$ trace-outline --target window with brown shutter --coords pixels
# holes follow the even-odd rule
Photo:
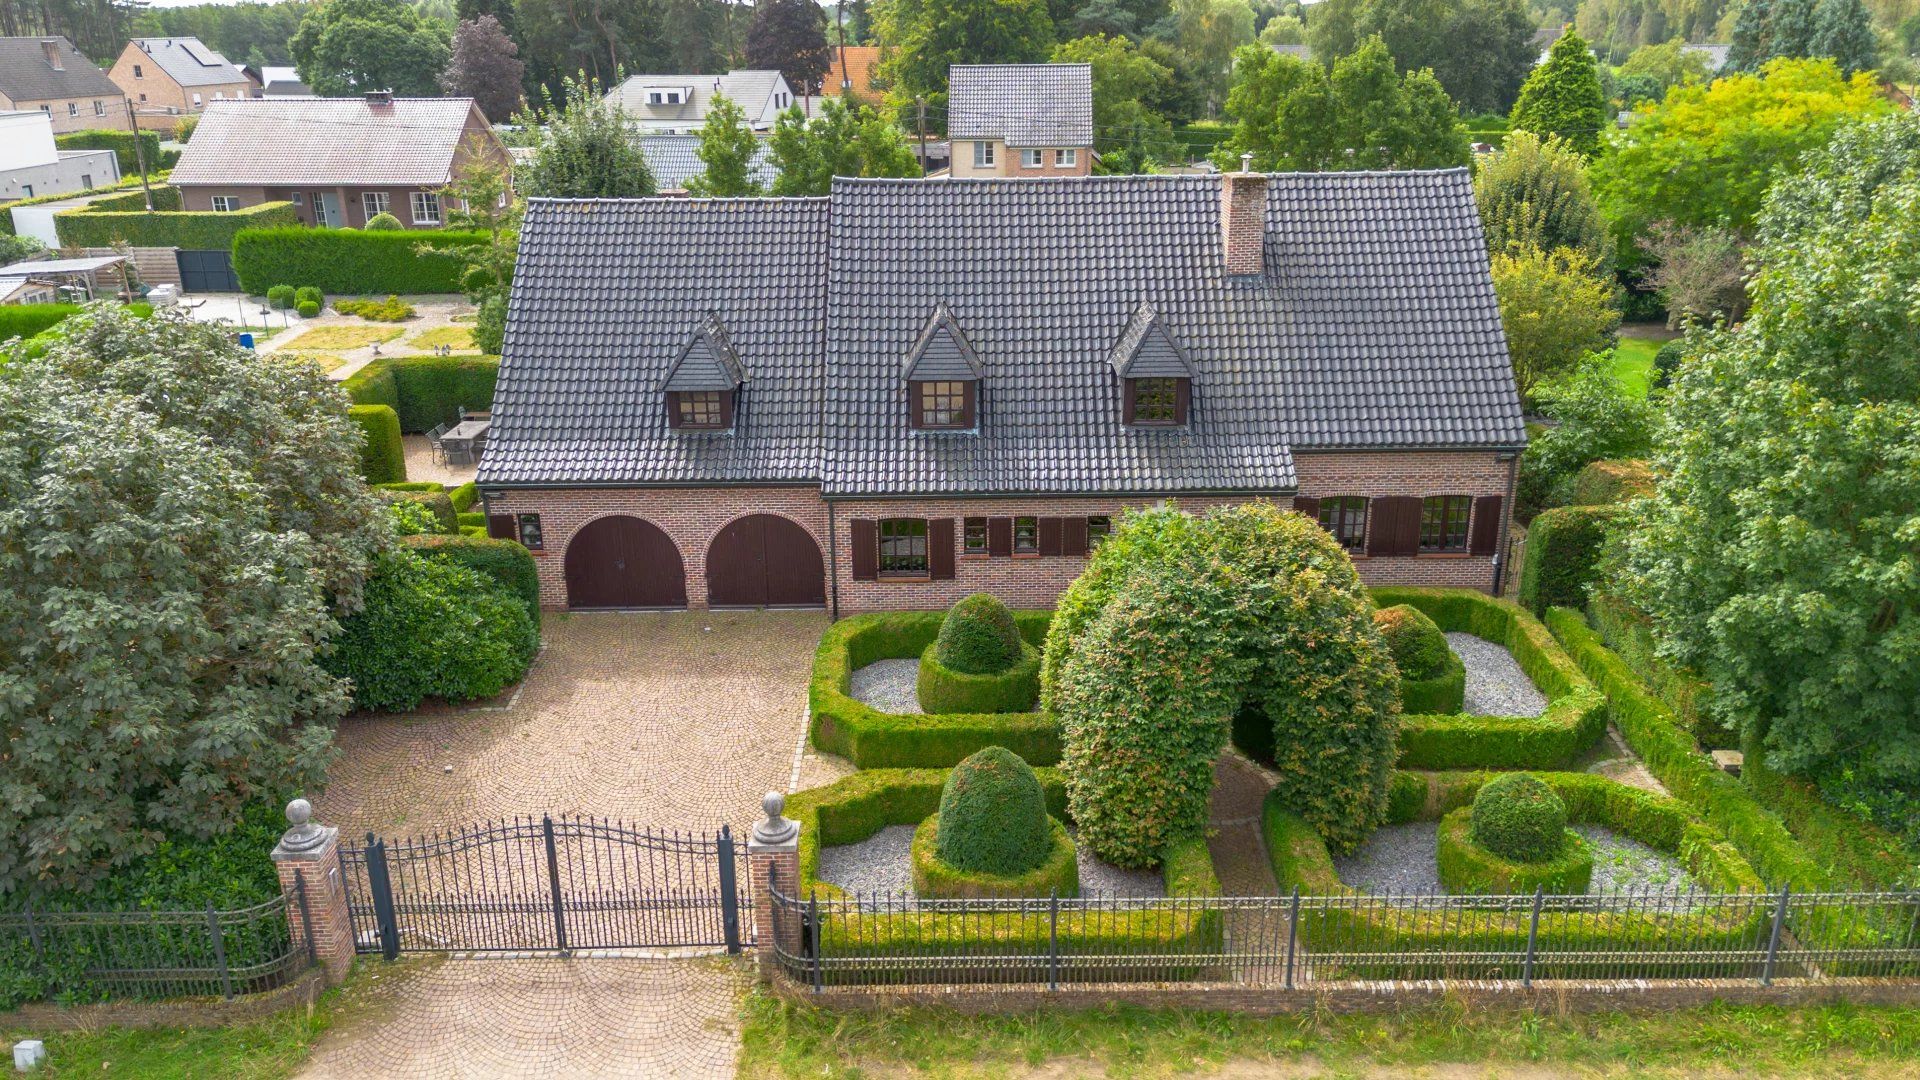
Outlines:
[[[850,551],[854,580],[872,581],[877,579],[877,523],[871,520],[856,519],[850,522],[852,538]]]
[[[1038,541],[1039,519],[1034,516],[1018,516],[1013,519],[1013,535],[1012,550],[1014,555],[1037,555],[1039,551]]]
[[[988,518],[988,552],[990,556],[1001,557],[1011,556],[1012,550],[1013,520],[1006,517]]]
[[[1318,520],[1320,500],[1316,497],[1295,496],[1292,501],[1292,510],[1302,514],[1312,520]]]
[[[493,514],[487,516],[488,537],[495,539],[504,539],[511,540],[516,539],[515,518],[509,514]]]
[[[962,555],[985,557],[988,553],[988,519],[981,517],[969,517],[964,519]]]
[[[1055,517],[1041,517],[1038,522],[1038,552],[1043,556],[1058,556],[1062,554],[1062,519]]]
[[[1084,556],[1088,554],[1088,529],[1089,517],[1070,517],[1061,519],[1061,554],[1067,556]]]
[[[1503,496],[1492,495],[1476,497],[1473,505],[1471,535],[1468,553],[1475,555],[1491,555],[1496,553],[1502,520]]]
[[[955,576],[955,540],[953,518],[938,518],[927,521],[927,548],[929,575],[933,580],[952,580]]]
[[[1472,501],[1470,496],[1427,496],[1422,502],[1418,549],[1421,553],[1464,553],[1468,547],[1468,527]]]
[[[1336,496],[1320,500],[1318,522],[1339,541],[1345,550],[1352,552],[1366,551],[1368,498],[1360,496]]]
[[[1418,553],[1421,521],[1421,498],[1406,496],[1373,497],[1370,502],[1367,552],[1375,556],[1411,556]]]
[[[926,519],[912,518],[880,519],[878,526],[878,572],[880,577],[920,578],[929,575],[929,523]]]

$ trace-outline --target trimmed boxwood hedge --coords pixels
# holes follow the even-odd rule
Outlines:
[[[90,208],[55,212],[55,230],[63,246],[107,248],[120,241],[135,247],[173,247],[196,250],[228,249],[240,231],[272,226],[297,225],[298,217],[290,202],[269,202],[231,212],[195,211],[146,212],[142,210],[104,212]]]
[[[456,511],[460,513],[465,513],[478,503],[480,497],[477,482],[471,481],[451,489],[448,493]]]
[[[78,192],[66,192],[0,202],[0,234],[17,235],[12,213],[15,208],[32,206],[82,197],[116,192],[140,187],[140,179],[136,176],[107,187],[94,188]]]
[[[158,169],[161,164],[160,136],[157,132],[145,131],[139,132],[137,147],[134,132],[115,129],[87,129],[56,135],[54,141],[58,150],[108,149],[115,153],[121,176],[137,179],[141,171],[142,155],[149,169]]]
[[[455,249],[487,243],[485,232],[443,230],[395,232],[293,227],[289,228],[250,228],[231,238],[234,269],[244,290],[257,295],[273,284],[293,282],[310,284],[332,295],[460,293],[463,262]]]
[[[1032,644],[1020,641],[1021,659],[1005,671],[986,674],[968,674],[950,670],[938,660],[939,644],[930,645],[921,655],[916,683],[918,699],[923,710],[929,713],[1010,713],[1033,709],[1038,698],[1041,655]]]
[[[1408,605],[1394,605],[1376,610],[1375,618],[1400,670],[1400,697],[1403,714],[1456,713],[1464,703],[1465,665],[1449,646],[1437,625],[1423,612]]]
[[[1472,804],[1472,838],[1475,843],[1504,858],[1525,861],[1544,859],[1559,849],[1566,825],[1566,808],[1556,794],[1539,779],[1527,773],[1503,773],[1481,787]]]
[[[183,204],[179,190],[169,185],[156,184],[146,188],[135,188],[120,194],[111,195],[93,200],[87,207],[88,211],[103,212],[145,212],[148,208],[150,198],[152,211],[182,211]]]
[[[1534,862],[1518,862],[1505,858],[1478,845],[1471,836],[1473,809],[1464,807],[1442,817],[1437,833],[1437,862],[1440,881],[1450,894],[1519,895],[1541,890],[1550,895],[1578,895],[1586,892],[1590,886],[1594,860],[1592,849],[1578,833],[1563,828],[1560,848],[1548,858]]]
[[[403,432],[411,434],[425,432],[440,424],[454,419],[461,408],[484,409],[490,407],[498,375],[499,358],[470,355],[414,357],[373,361],[340,384],[355,404],[385,404],[395,409]]]
[[[1627,459],[1593,461],[1585,466],[1575,476],[1572,487],[1572,504],[1586,506],[1616,504],[1653,493],[1655,485],[1654,476],[1645,461]]]
[[[937,814],[924,819],[916,829],[910,849],[915,893],[920,897],[973,899],[1003,897],[1078,897],[1079,889],[1076,846],[1058,819],[1047,818],[1049,844],[1041,865],[1019,874],[1005,875],[962,870],[945,863],[937,853],[940,818]]]
[[[374,491],[377,498],[388,504],[410,502],[426,507],[434,516],[439,525],[439,532],[446,534],[456,534],[460,525],[444,490],[422,490],[405,486],[390,487],[376,485]]]
[[[1372,590],[1376,603],[1382,606],[1406,603],[1428,614],[1444,631],[1465,632],[1506,647],[1537,688],[1550,700],[1546,711],[1538,717],[1497,717],[1466,715],[1407,714],[1402,717],[1399,767],[1433,769],[1482,768],[1553,769],[1565,766],[1602,736],[1605,729],[1605,701],[1539,620],[1514,604],[1468,589],[1388,587]]]
[[[1617,654],[1635,676],[1642,680],[1691,736],[1707,749],[1730,749],[1740,747],[1739,734],[1713,716],[1707,706],[1710,691],[1706,683],[1688,670],[1658,656],[1649,618],[1634,605],[1606,590],[1595,590],[1584,608],[1585,616],[1603,644]]]
[[[419,554],[459,564],[494,579],[525,604],[535,627],[540,626],[540,589],[536,565],[530,551],[516,541],[467,534],[464,530],[457,534],[426,534],[403,537],[401,542]]]
[[[891,714],[875,710],[847,694],[851,672],[877,660],[917,658],[934,642],[945,612],[897,612],[851,616],[828,627],[817,650],[809,688],[811,742],[821,751],[846,757],[861,769],[894,768],[946,768],[988,745],[1003,745],[1034,766],[1057,764],[1061,755],[1058,726],[1051,718],[1037,712],[999,713]],[[1025,641],[1033,645],[1045,639],[1052,613],[1043,611],[1018,611],[1014,618]]]
[[[348,411],[349,418],[361,427],[365,438],[360,450],[361,473],[368,483],[376,485],[405,482],[407,477],[400,427],[397,414],[387,405],[352,405]]]
[[[1611,526],[1620,519],[1622,508],[1616,505],[1565,506],[1546,510],[1536,516],[1529,527],[1524,548],[1517,595],[1521,605],[1538,614],[1551,606],[1578,606],[1586,602],[1589,586],[1597,579],[1599,562]]]

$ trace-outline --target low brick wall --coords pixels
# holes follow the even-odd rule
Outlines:
[[[45,1003],[28,1004],[9,1012],[0,1012],[0,1030],[36,1032],[86,1030],[109,1027],[130,1028],[213,1028],[255,1020],[292,1008],[313,1005],[326,987],[323,972],[315,967],[279,988],[261,993],[236,997],[230,1001],[217,998],[196,998],[151,1002],[129,1001],[67,1006]]]

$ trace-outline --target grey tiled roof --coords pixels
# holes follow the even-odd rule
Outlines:
[[[697,155],[700,136],[692,134],[655,134],[642,136],[639,141],[644,156],[654,176],[658,190],[664,192],[684,190],[688,179],[705,174],[705,165]],[[755,181],[763,186],[770,186],[778,174],[772,163],[767,143],[761,140],[749,168],[749,173]]]
[[[1292,452],[1323,448],[1518,447],[1525,438],[1468,172],[1289,174],[1269,178],[1264,274],[1229,278],[1222,257],[1219,177],[1154,176],[1032,180],[836,180],[829,200],[533,202],[522,238],[491,444],[480,470],[481,483],[684,483],[816,479],[826,495],[1281,491],[1294,487]],[[726,324],[746,375],[734,434],[668,432],[659,381],[709,309]],[[908,431],[902,366],[944,304],[982,368],[977,433]],[[1130,429],[1122,424],[1116,350],[1143,308],[1194,370],[1190,425],[1184,429]]]
[[[780,72],[776,70],[737,70],[723,75],[675,74],[642,74],[630,76],[608,94],[608,99],[616,102],[631,116],[645,120],[699,123],[703,121],[715,95],[723,95],[742,107],[749,122],[754,122],[766,108],[780,81]],[[646,100],[649,88],[684,88],[689,92],[687,101],[678,105],[652,105]]]
[[[0,37],[0,93],[16,103],[54,99],[103,97],[120,98],[122,93],[106,74],[88,60],[64,37],[53,38],[64,70],[55,70],[47,61],[40,37]]]
[[[194,37],[134,38],[133,43],[141,48],[161,70],[182,87],[247,83],[246,75],[223,56]]]
[[[272,97],[210,101],[170,177],[173,184],[223,184],[277,186],[308,184],[380,185],[436,187],[450,180],[453,159],[474,106],[471,98],[394,98],[390,106],[371,106],[362,98]]]
[[[948,122],[950,139],[998,139],[1013,147],[1091,146],[1093,142],[1092,77],[1089,64],[1009,64],[1005,65],[955,65],[949,68]]]

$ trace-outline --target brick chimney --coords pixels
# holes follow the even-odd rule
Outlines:
[[[1263,270],[1263,249],[1266,224],[1266,175],[1250,171],[1252,154],[1243,154],[1239,172],[1222,174],[1221,223],[1224,261],[1227,273],[1234,276],[1259,275]]]
[[[58,41],[53,39],[43,39],[40,43],[46,61],[53,70],[60,71],[64,70],[63,58],[60,53]]]

